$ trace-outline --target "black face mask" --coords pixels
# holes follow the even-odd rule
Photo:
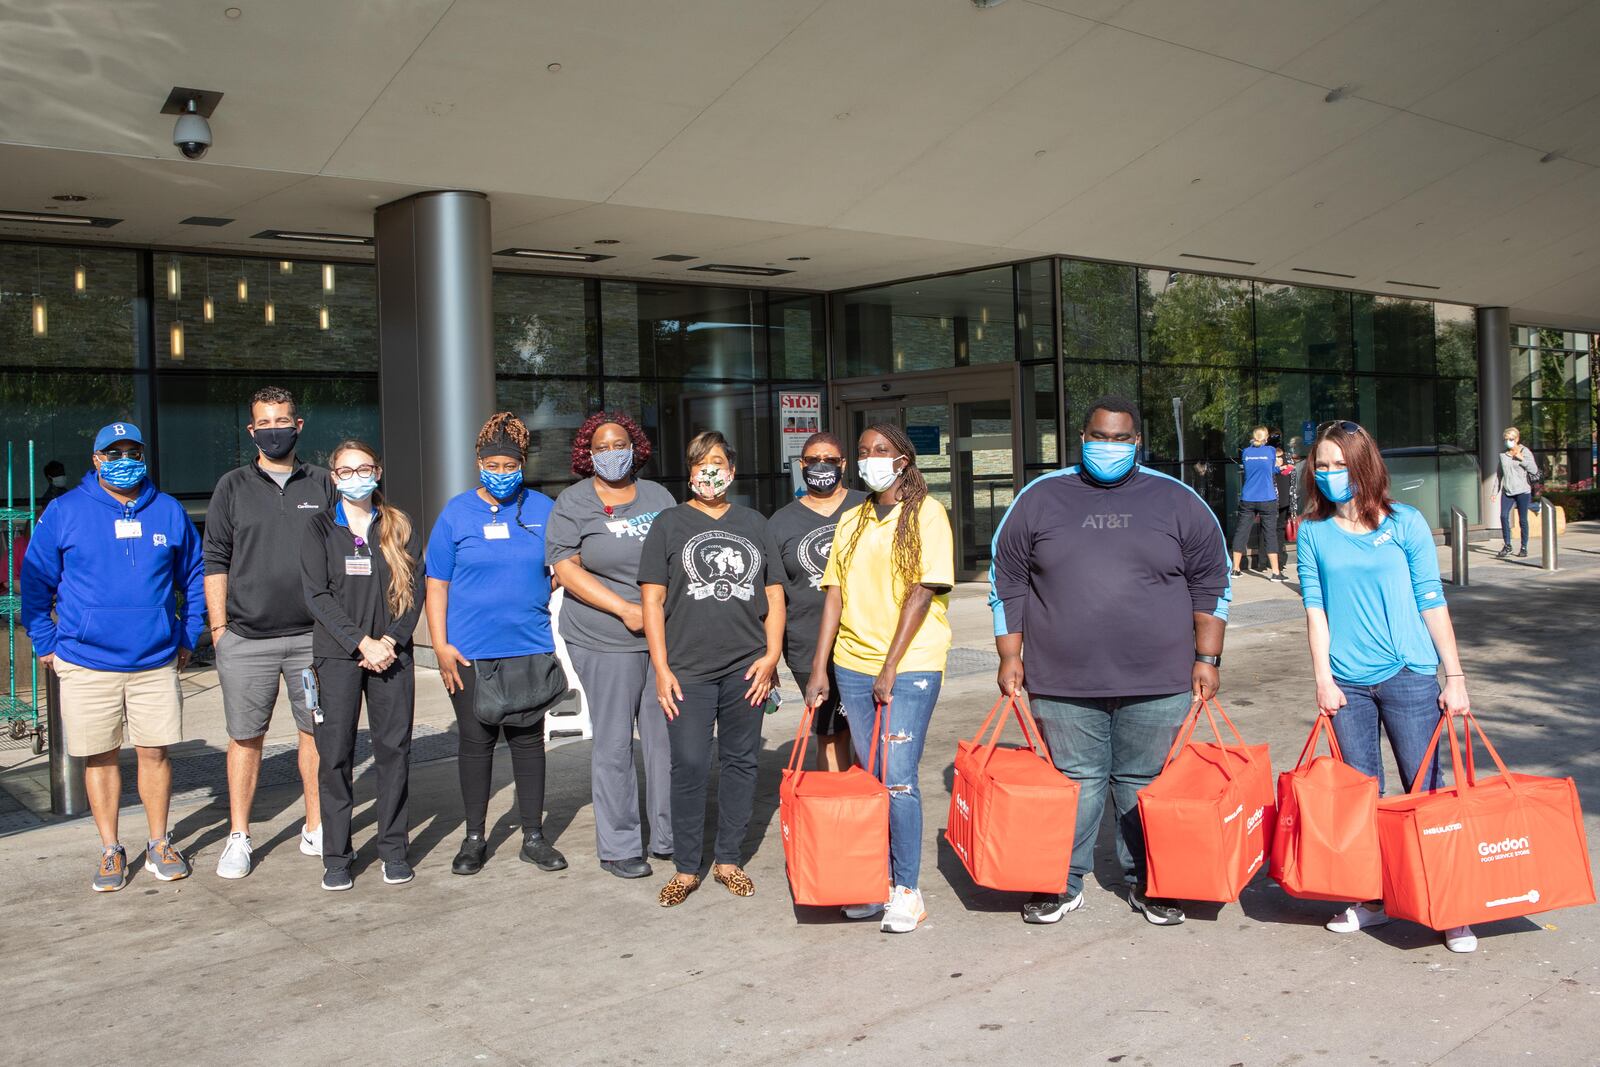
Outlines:
[[[842,471],[839,466],[831,463],[816,463],[803,469],[803,478],[810,492],[819,496],[829,495],[838,487],[842,477]]]
[[[284,459],[294,452],[299,434],[298,430],[292,427],[252,429],[252,436],[258,448],[267,458],[275,461]]]

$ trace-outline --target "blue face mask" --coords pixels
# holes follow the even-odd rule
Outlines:
[[[147,476],[147,465],[141,460],[129,458],[119,458],[102,462],[98,471],[99,477],[108,485],[119,490],[128,490],[140,484]]]
[[[346,479],[335,479],[335,486],[340,495],[348,500],[359,502],[365,500],[373,494],[379,484],[376,475],[353,475]]]
[[[515,471],[500,473],[480,469],[480,483],[498,500],[506,500],[516,495],[523,485],[523,472],[519,469]]]
[[[1133,469],[1136,456],[1136,445],[1131,442],[1086,441],[1082,445],[1082,466],[1092,479],[1103,484],[1117,483]]]
[[[1341,504],[1349,501],[1354,497],[1355,488],[1350,479],[1349,471],[1345,469],[1324,470],[1315,471],[1314,478],[1320,492],[1332,503]]]

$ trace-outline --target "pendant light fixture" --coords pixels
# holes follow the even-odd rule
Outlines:
[[[73,279],[73,284],[74,292],[80,295],[86,293],[87,278],[86,267],[80,259],[74,270]]]
[[[264,307],[264,324],[270,327],[275,325],[276,318],[275,309],[275,304],[272,297],[271,286],[271,277],[270,272],[267,275],[267,298]]]
[[[48,312],[45,299],[39,290],[41,270],[39,251],[36,247],[36,272],[32,303],[32,325],[33,335],[37,338],[46,337],[48,332]]]
[[[171,257],[167,269],[167,295],[169,300],[176,301],[181,297],[181,272],[177,257]]]
[[[245,270],[245,261],[241,259],[239,273],[237,283],[237,301],[241,304],[247,304],[249,301],[249,289],[248,280]]]
[[[335,289],[335,270],[333,264],[323,264],[322,269],[322,286],[324,293],[332,293]]]
[[[329,330],[331,324],[329,307],[325,304],[319,307],[318,314],[318,319],[319,329],[323,331]]]
[[[287,275],[292,274],[294,269],[294,265],[292,261],[288,260],[280,260],[278,265],[280,274]]]
[[[185,341],[184,326],[181,319],[176,319],[171,323],[169,335],[169,356],[172,361],[183,361],[185,357]]]
[[[202,316],[204,323],[212,325],[215,321],[215,304],[210,290],[209,279],[209,258],[204,260],[205,266],[204,274],[205,282],[205,293],[202,305]]]

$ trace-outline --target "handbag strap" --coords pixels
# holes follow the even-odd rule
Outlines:
[[[808,746],[811,729],[814,718],[814,707],[808,703],[804,705],[790,759],[786,769],[791,772],[800,772],[804,765],[805,754]]]
[[[1009,718],[1014,717],[1022,731],[1027,748],[1036,755],[1045,756],[1040,750],[1042,739],[1037,725],[1025,701],[1012,694],[1005,694],[997,701],[972,739],[973,743],[981,749],[980,766],[986,766],[998,746],[1000,737]],[[1011,717],[1005,714],[1006,709],[1012,712]],[[985,731],[990,735],[984,740]]]
[[[1462,738],[1458,741],[1455,725],[1456,716],[1447,711],[1442,712],[1409,792],[1421,794],[1426,770],[1432,765],[1441,735],[1448,730],[1454,776],[1453,780],[1457,788],[1468,789],[1477,787],[1476,770],[1472,753],[1472,734],[1474,729],[1513,794],[1522,795],[1524,790],[1511,774],[1479,723],[1470,711],[1459,713],[1462,720]],[[1463,744],[1466,748],[1463,760]]]
[[[1312,761],[1319,738],[1326,737],[1331,757],[1343,763],[1344,761],[1333,727],[1332,717],[1319,710],[1312,727],[1311,732],[1296,764],[1297,768],[1304,767]]]
[[[1198,702],[1192,707],[1170,749],[1163,765],[1163,772],[1182,749],[1191,742],[1203,711],[1212,728],[1218,745],[1224,755],[1219,767],[1227,778],[1231,780],[1235,776],[1229,766],[1228,756],[1236,756],[1240,761],[1241,765],[1248,762],[1248,758],[1243,752],[1244,742],[1242,736],[1214,698],[1208,698]],[[1217,714],[1228,725],[1238,742],[1238,750],[1230,749],[1217,722]]]
[[[887,739],[882,736],[885,727],[884,718],[884,713],[888,706],[888,702],[882,703],[875,703],[875,718],[872,736],[873,740],[869,753],[867,773],[874,778],[878,778],[876,761],[878,750],[880,745],[884,746],[884,770],[886,775],[887,753]]]

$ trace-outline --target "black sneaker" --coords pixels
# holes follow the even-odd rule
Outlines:
[[[1523,547],[1517,554],[1517,558],[1528,558],[1529,553],[1527,548]]]
[[[347,867],[325,869],[321,884],[322,888],[329,891],[345,891],[353,888],[353,877]]]
[[[1231,571],[1231,576],[1236,578],[1243,575],[1243,571],[1236,568]]]
[[[1509,545],[1505,545],[1498,553],[1497,551],[1495,558],[1502,559],[1509,557],[1512,553],[1512,549]]]
[[[389,861],[385,860],[382,864],[384,883],[392,885],[398,885],[407,883],[414,879],[414,871],[410,864],[404,860]]]
[[[1286,584],[1288,580],[1286,575],[1281,572],[1276,572],[1269,575],[1269,581]]]
[[[467,833],[458,852],[452,861],[451,872],[457,875],[473,875],[481,871],[486,860],[487,842],[482,834]]]
[[[1023,921],[1030,924],[1055,924],[1068,912],[1080,909],[1085,903],[1084,893],[1080,887],[1079,892],[1070,898],[1060,894],[1035,893],[1021,908]]]
[[[651,850],[648,856],[652,859],[664,862],[671,862],[675,855],[671,852],[659,852]]]
[[[1185,916],[1178,902],[1166,899],[1146,897],[1141,888],[1129,888],[1128,901],[1134,911],[1141,912],[1149,923],[1160,926],[1177,925],[1184,922]]]
[[[604,860],[600,861],[601,868],[617,877],[625,879],[634,879],[648,877],[653,874],[653,868],[642,856],[618,860],[608,861]]]
[[[527,834],[519,855],[522,860],[533,864],[542,870],[551,872],[566,869],[568,864],[564,856],[550,844],[538,830]]]

